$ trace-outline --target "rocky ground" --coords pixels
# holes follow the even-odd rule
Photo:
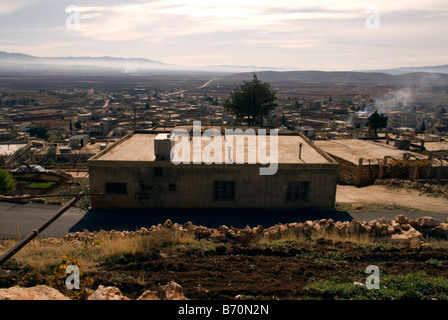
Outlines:
[[[137,299],[149,291],[146,295],[154,298],[159,287],[174,281],[182,287],[182,294],[189,299],[309,299],[308,284],[321,279],[336,279],[340,282],[363,283],[366,278],[365,269],[370,265],[378,266],[382,275],[402,275],[421,270],[432,277],[440,276],[448,278],[448,262],[447,247],[448,223],[428,217],[412,219],[399,215],[393,220],[381,219],[370,221],[335,222],[330,219],[282,224],[265,229],[261,227],[238,229],[222,226],[218,228],[208,228],[187,223],[181,225],[167,220],[164,224],[141,229],[133,232],[121,231],[80,232],[68,235],[62,239],[45,239],[39,240],[57,246],[63,242],[91,244],[100,239],[124,239],[137,236],[148,237],[162,230],[169,230],[173,232],[194,234],[195,244],[166,245],[134,254],[118,254],[100,263],[84,275],[93,279],[95,290],[113,287],[117,289],[108,289],[112,298],[120,298],[120,294],[129,299]],[[23,270],[12,268],[0,270],[0,287],[14,287],[24,275]],[[260,236],[269,241],[256,241]],[[109,294],[102,292],[103,298]]]

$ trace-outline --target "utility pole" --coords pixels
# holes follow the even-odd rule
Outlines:
[[[212,128],[212,113],[213,111],[212,106],[210,106],[210,128]]]
[[[134,103],[133,107],[133,111],[134,115],[133,120],[133,130],[135,133],[136,127],[136,106]]]

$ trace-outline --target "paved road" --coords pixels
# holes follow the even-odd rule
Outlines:
[[[230,210],[226,209],[220,210],[216,209],[200,210],[168,210],[164,209],[138,210],[92,210],[88,211],[73,207],[66,212],[42,233],[40,237],[61,237],[70,232],[87,230],[91,231],[100,230],[134,230],[163,222],[168,218],[177,223],[183,223],[190,221],[197,225],[201,225],[209,227],[217,227],[223,224],[243,229],[247,225],[252,227],[260,224],[265,228],[279,223],[322,219],[331,218],[336,221],[350,221],[354,219],[367,221],[383,217],[393,219],[397,214],[401,213],[410,218],[415,218],[425,215],[429,215],[441,221],[448,217],[448,213],[394,212],[360,212],[316,211],[307,209],[299,210]],[[16,204],[0,202],[0,238],[16,238],[16,225],[22,237],[41,225],[57,212],[62,207],[55,205],[51,205],[31,203],[27,204]]]
[[[19,204],[0,202],[0,238],[16,238],[17,233],[16,230],[18,229],[22,237],[26,236],[34,229],[39,227],[55,214],[57,213],[61,206],[57,205],[52,205],[32,203],[26,204]],[[43,237],[61,237],[65,235],[71,227],[80,221],[86,213],[86,211],[73,207],[68,210],[57,220],[45,230],[41,235]]]

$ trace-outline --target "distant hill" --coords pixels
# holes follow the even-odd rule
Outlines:
[[[11,53],[0,51],[0,70],[17,71],[29,70],[36,71],[66,70],[89,71],[110,71],[124,73],[130,73],[150,69],[171,68],[176,67],[159,61],[147,59],[137,58],[119,58],[107,56],[101,57],[36,57],[20,53]]]
[[[403,74],[420,72],[433,73],[441,73],[448,74],[448,65],[440,65],[438,66],[434,66],[412,67],[406,67],[389,69],[379,70],[375,70],[375,72],[381,72],[393,75],[399,75]]]
[[[289,80],[294,81],[321,82],[373,82],[371,81],[380,82],[387,82],[392,80],[394,76],[383,73],[346,72],[314,71],[287,71],[283,72],[271,71],[262,71],[256,73],[258,77],[263,77],[263,79],[272,80],[280,80],[285,81]],[[249,73],[240,73],[229,76],[230,78],[245,80],[252,78],[253,73]]]
[[[448,74],[420,72],[397,75],[393,75],[380,72],[354,72],[310,71],[289,71],[285,72],[269,71],[256,72],[257,77],[261,80],[269,82],[273,84],[281,82],[288,82],[292,84],[297,83],[327,83],[368,84],[424,87],[436,85],[448,85]],[[228,81],[250,81],[253,76],[253,72],[245,72],[230,75],[224,78]]]
[[[11,53],[0,51],[0,71],[17,72],[22,72],[34,71],[50,73],[109,73],[144,73],[148,71],[197,72],[211,72],[218,73],[224,76],[224,80],[234,80],[239,81],[252,79],[253,72],[266,81],[313,82],[324,82],[357,83],[396,84],[418,85],[430,81],[441,81],[441,84],[445,83],[448,77],[448,65],[389,69],[385,70],[359,71],[316,71],[312,70],[304,71],[287,71],[282,68],[224,65],[188,67],[180,65],[168,64],[155,60],[140,58],[123,58],[106,56],[100,57],[37,57],[20,53]]]

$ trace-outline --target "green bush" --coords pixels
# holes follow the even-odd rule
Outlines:
[[[80,267],[79,261],[65,254],[62,257],[62,263],[54,268],[53,273],[46,277],[41,274],[38,270],[34,270],[26,274],[22,278],[18,283],[20,286],[27,287],[39,285],[45,285],[57,290],[66,296],[73,300],[86,300],[94,291],[91,289],[93,285],[94,281],[92,278],[84,276],[82,272],[80,272],[80,289],[68,289],[66,286],[66,281],[68,276],[66,273],[67,266],[72,265]]]
[[[15,187],[16,183],[12,175],[8,172],[6,170],[0,169],[0,193],[3,194],[9,193],[15,190]]]
[[[448,300],[448,279],[442,276],[436,277],[430,277],[424,272],[415,272],[404,275],[388,275],[380,277],[380,289],[368,289],[362,285],[355,285],[353,282],[349,283],[343,283],[338,279],[312,281],[305,289],[308,293],[306,298],[313,299],[350,300],[425,300],[429,299]]]

